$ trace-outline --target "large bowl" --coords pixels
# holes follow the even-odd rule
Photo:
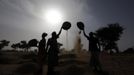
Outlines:
[[[84,23],[82,22],[77,22],[77,26],[80,30],[84,30]]]
[[[71,25],[71,23],[67,21],[63,23],[62,27],[65,31],[66,30],[70,29]]]

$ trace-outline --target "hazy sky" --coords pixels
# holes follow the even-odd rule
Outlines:
[[[69,49],[73,48],[74,43],[73,43],[76,38],[78,32],[78,28],[76,26],[76,22],[79,21],[83,21],[85,25],[86,29],[86,32],[89,33],[90,31],[94,31],[97,29],[110,23],[117,23],[117,22],[125,28],[124,34],[122,36],[120,41],[118,41],[119,45],[119,48],[122,50],[126,49],[126,48],[134,46],[134,34],[133,36],[134,28],[134,0],[0,0],[0,40],[5,39],[10,40],[12,44],[13,43],[16,43],[22,40],[29,40],[35,38],[39,40],[41,39],[40,37],[43,32],[47,32],[48,33],[48,37],[47,38],[51,37],[51,32],[54,31],[59,31],[59,29],[64,21],[69,21],[72,23],[72,27],[68,32],[68,37]],[[54,25],[47,23],[45,19],[44,18],[44,11],[45,11],[52,8],[60,10],[63,15],[63,22],[62,22],[58,24]],[[67,37],[66,35],[67,33],[64,29],[58,41],[64,44],[65,48],[66,46],[66,41]],[[84,44],[84,48],[86,48],[87,50],[88,41],[83,37],[82,38],[82,43]]]

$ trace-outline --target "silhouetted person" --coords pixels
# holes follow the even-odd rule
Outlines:
[[[43,33],[42,36],[42,38],[39,43],[38,50],[39,50],[38,53],[38,59],[39,67],[38,75],[40,74],[41,75],[42,75],[43,71],[43,64],[46,62],[44,62],[46,59],[47,53],[45,49],[46,47],[46,41],[45,37],[47,36],[47,33]]]
[[[56,72],[54,72],[54,68],[57,64],[58,66],[58,58],[59,60],[58,54],[59,52],[57,40],[58,39],[60,34],[61,34],[62,29],[62,27],[57,35],[56,32],[52,32],[52,37],[48,39],[47,45],[46,49],[48,50],[48,73],[46,74],[51,75],[52,75]]]
[[[90,65],[93,69],[95,71],[102,71],[102,70],[99,59],[100,47],[100,45],[98,39],[95,37],[93,32],[90,32],[88,37],[83,29],[84,36],[89,40],[89,50],[91,53]]]

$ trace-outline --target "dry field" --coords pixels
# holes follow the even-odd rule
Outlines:
[[[0,75],[33,75],[33,74],[38,68],[38,64],[36,62],[36,57],[35,53],[31,52],[27,53],[23,52],[2,52],[0,56]],[[103,74],[94,73],[91,69],[88,64],[90,59],[90,53],[82,52],[75,54],[61,54],[60,56],[59,65],[54,69],[59,72],[60,75],[105,75]],[[112,55],[105,53],[101,53],[100,56],[100,60],[104,71],[108,72],[109,74],[110,75],[134,75],[134,54],[112,54]],[[44,73],[42,74],[46,75],[47,69],[47,65],[44,65]]]

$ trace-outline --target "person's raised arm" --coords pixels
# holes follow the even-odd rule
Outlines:
[[[86,29],[83,29],[83,33],[86,38],[89,39],[89,36],[86,35],[85,30]]]
[[[62,26],[58,34],[57,35],[58,38],[61,33],[62,29]]]

